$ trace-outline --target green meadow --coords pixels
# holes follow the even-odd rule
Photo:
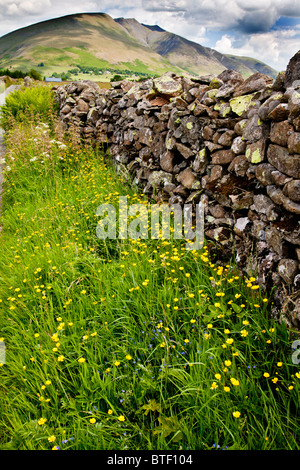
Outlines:
[[[130,204],[141,203],[150,210],[151,202],[129,181],[117,174],[111,157],[98,148],[82,141],[75,130],[64,132],[59,122],[50,88],[43,86],[16,92],[8,97],[3,113],[2,124],[6,131],[6,154],[0,240],[0,341],[5,344],[6,358],[0,369],[0,450],[299,450],[299,398],[300,368],[292,359],[292,343],[300,334],[271,319],[272,292],[262,296],[254,274],[244,278],[234,264],[223,264],[211,255],[211,244],[207,241],[202,250],[190,250],[184,240],[157,238],[100,240],[95,234],[99,217],[95,214],[100,204],[109,203],[118,208],[119,196],[126,196]]]

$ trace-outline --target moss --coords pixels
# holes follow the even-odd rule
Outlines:
[[[218,91],[218,89],[214,89],[207,91],[207,96],[211,99],[215,99],[215,97]]]
[[[206,154],[206,150],[205,148],[201,150],[200,149],[199,154],[200,160],[201,162],[205,161]]]
[[[166,147],[168,150],[171,149],[172,139],[170,138],[167,140]]]
[[[257,149],[252,152],[250,151],[252,150],[248,149],[247,150],[245,155],[247,160],[250,160],[252,164],[256,164],[261,162],[262,161],[262,157],[261,154],[260,149],[257,148]]]
[[[254,105],[253,100],[252,102],[253,94],[249,95],[239,96],[231,99],[230,102],[230,106],[233,112],[240,116],[246,111],[250,108],[249,107]]]
[[[215,78],[211,80],[209,87],[212,89],[217,89],[221,87],[221,83],[219,79]]]

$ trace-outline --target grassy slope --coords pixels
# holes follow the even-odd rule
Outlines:
[[[242,57],[222,54],[210,48],[204,47],[196,43],[174,34],[160,29],[138,23],[135,19],[128,19],[120,18],[115,21],[120,23],[129,33],[140,42],[147,45],[160,54],[168,59],[171,64],[179,66],[191,73],[202,74],[218,74],[226,68],[231,68],[239,71],[246,77],[258,71],[268,74],[276,78],[277,73],[274,69],[257,60],[246,57]]]
[[[56,70],[56,66],[67,70],[77,64],[102,68],[114,67],[121,70],[129,67],[134,71],[144,71],[155,74],[164,72],[170,65],[159,55],[140,44],[133,38],[117,23],[110,16],[103,14],[91,15],[84,14],[80,15],[73,15],[37,24],[17,31],[0,38],[0,67],[11,66],[25,68],[43,62],[47,65],[39,70],[43,73]],[[173,67],[173,71],[180,69]]]
[[[99,13],[71,15],[40,23],[16,31],[0,38],[0,67],[9,67],[26,69],[44,62],[46,67],[39,69],[45,76],[55,72],[66,71],[77,64],[102,68],[109,68],[113,67],[120,71],[127,69],[133,72],[141,72],[151,74],[160,74],[168,70],[176,71],[180,73],[184,71],[194,74],[219,73],[226,68],[239,69],[246,77],[259,69],[275,76],[276,72],[267,66],[253,59],[222,55],[218,52],[157,28],[142,25],[133,19],[121,19],[114,20],[108,15]]]

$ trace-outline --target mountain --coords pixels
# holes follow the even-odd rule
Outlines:
[[[134,19],[117,18],[115,20],[105,13],[84,13],[66,16],[42,22],[15,31],[0,37],[0,68],[7,68],[27,70],[34,68],[38,69],[43,75],[48,76],[54,73],[88,71],[98,72],[109,71],[116,73],[134,73],[140,75],[155,75],[170,71],[192,75],[217,74],[227,68],[238,70],[246,77],[258,71],[275,77],[278,73],[267,65],[255,59],[221,54],[215,50],[203,46],[172,33],[166,31],[159,27],[142,24]]]

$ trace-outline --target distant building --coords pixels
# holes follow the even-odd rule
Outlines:
[[[61,78],[51,77],[46,77],[45,80],[47,82],[61,82],[62,80]]]

